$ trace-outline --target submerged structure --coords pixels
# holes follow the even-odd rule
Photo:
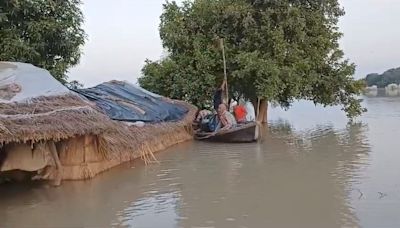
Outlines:
[[[113,81],[102,84],[93,88],[73,91],[65,87],[53,78],[48,71],[24,63],[0,62],[0,182],[16,179],[41,179],[50,180],[57,185],[63,180],[74,180],[91,178],[103,171],[127,161],[133,160],[140,157],[147,162],[154,160],[153,153],[175,144],[192,138],[191,124],[196,111],[195,107],[185,102],[171,100],[151,93],[126,82]]]

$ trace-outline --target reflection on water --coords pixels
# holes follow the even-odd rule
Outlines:
[[[400,88],[380,88],[378,89],[370,89],[366,91],[365,92],[365,96],[370,97],[377,97],[377,96],[381,97],[385,97],[385,96],[389,97],[393,97],[400,96]]]
[[[178,216],[176,213],[176,206],[179,199],[179,192],[165,193],[156,195],[157,191],[150,191],[150,196],[143,198],[137,200],[131,203],[131,205],[125,208],[117,213],[117,221],[111,223],[114,226],[129,226],[134,227],[136,223],[146,225],[151,221],[153,227],[176,227],[177,223],[176,219]],[[157,217],[157,221],[153,221],[156,215]]]
[[[274,108],[270,113],[271,119],[268,129],[264,129],[264,139],[258,144],[223,144],[196,142],[184,143],[157,155],[161,163],[145,167],[139,162],[124,165],[101,175],[94,180],[83,182],[68,182],[59,188],[48,188],[38,185],[28,187],[24,186],[0,187],[0,226],[11,227],[33,226],[38,227],[109,227],[325,227],[400,227],[398,213],[400,206],[399,164],[400,158],[398,136],[400,132],[400,99],[392,97],[366,98],[364,104],[370,111],[351,125],[339,108],[322,109],[306,102],[297,103],[289,112]]]

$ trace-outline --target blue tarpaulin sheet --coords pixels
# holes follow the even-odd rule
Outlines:
[[[91,88],[73,90],[76,92],[84,96],[90,100],[96,103],[97,106],[113,120],[133,122],[140,121],[149,122],[177,121],[182,119],[189,110],[181,105],[170,103],[160,96],[152,93],[134,85],[125,82],[115,81],[107,82]]]

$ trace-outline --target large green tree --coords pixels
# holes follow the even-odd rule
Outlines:
[[[80,48],[84,43],[86,35],[81,27],[83,22],[83,16],[79,7],[81,3],[80,0],[0,0],[0,61],[15,61],[31,63],[35,65],[46,69],[50,71],[54,77],[63,83],[67,82],[66,72],[72,66],[78,64],[81,55]]]
[[[258,98],[279,103],[282,107],[289,107],[292,102],[298,99],[311,100],[322,105],[341,105],[350,117],[360,115],[363,110],[357,97],[361,91],[362,85],[352,78],[356,66],[344,58],[344,53],[339,47],[338,41],[342,35],[337,26],[338,20],[344,13],[337,0],[196,0],[185,1],[180,5],[173,1],[165,3],[160,26],[160,34],[164,48],[169,52],[168,57],[154,62],[147,60],[143,70],[143,76],[138,80],[142,87],[175,98],[186,99],[201,107],[208,102],[215,88],[221,81],[223,77],[221,50],[217,41],[222,38],[225,42],[227,57],[228,78],[231,96],[240,95],[252,100]]]

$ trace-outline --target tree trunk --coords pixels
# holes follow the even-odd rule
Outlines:
[[[268,101],[265,99],[261,99],[260,104],[260,106],[258,111],[257,113],[257,106],[255,106],[256,108],[256,115],[258,112],[257,120],[258,121],[262,123],[267,123],[268,106]]]

